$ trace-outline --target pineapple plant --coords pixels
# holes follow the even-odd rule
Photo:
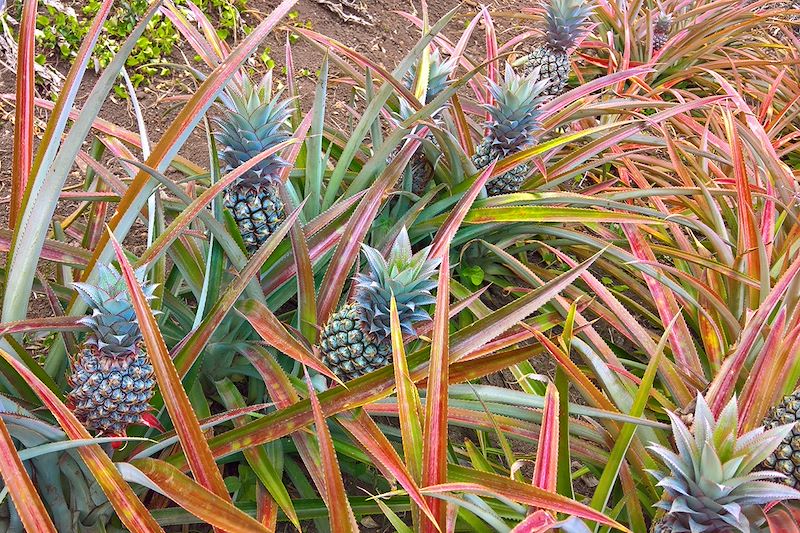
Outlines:
[[[143,347],[142,336],[123,276],[112,266],[98,265],[98,284],[74,283],[75,288],[80,296],[90,307],[91,315],[83,318],[79,321],[89,329],[89,333],[78,354],[72,358],[68,382],[72,389],[67,399],[76,416],[87,428],[105,436],[125,436],[128,425],[137,424],[153,426],[158,424],[149,412],[149,403],[154,393],[154,370]],[[139,270],[137,274],[147,299],[152,299],[156,285],[143,283],[144,270]]]
[[[287,123],[291,111],[288,106],[292,99],[281,100],[281,92],[271,96],[271,77],[268,73],[260,83],[254,84],[245,76],[239,87],[228,90],[223,114],[215,119],[220,129],[215,135],[218,146],[218,155],[225,172],[230,172],[266,150],[289,139],[291,135]],[[280,170],[289,164],[276,153],[263,159],[234,182],[224,193],[224,206],[231,212],[248,250],[252,253],[275,231],[285,218],[284,204],[278,190]]]
[[[667,471],[652,471],[660,486],[664,488],[666,497],[656,505],[667,513],[650,528],[653,533],[706,532],[767,532],[760,506],[776,501],[800,498],[800,492],[772,480],[783,477],[780,473],[772,471],[752,472],[792,430],[792,424],[777,426],[767,430],[761,427],[739,436],[738,410],[735,396],[726,406],[716,420],[703,397],[698,395],[691,431],[676,413],[669,413],[673,433],[678,454],[658,444],[648,447],[667,467]]]
[[[429,103],[450,85],[450,77],[456,66],[455,59],[451,58],[444,60],[438,49],[431,52],[427,87],[422,104]],[[421,195],[434,174],[434,167],[428,159],[420,146],[411,158],[409,165],[412,178],[412,192],[417,195]],[[414,66],[406,72],[403,78],[403,83],[409,90],[413,90],[416,74],[420,64],[416,62]],[[412,115],[413,111],[401,97],[399,117],[405,119]],[[431,115],[431,120],[436,120],[441,112],[441,108]],[[426,138],[435,145],[435,138],[429,134]],[[400,147],[389,158],[389,162],[393,159]]]
[[[561,94],[569,78],[570,66],[570,52],[574,49],[585,32],[593,7],[587,0],[550,0],[545,7],[544,23],[542,29],[543,35],[526,54],[516,64],[521,66],[523,75],[528,75],[535,69],[539,69],[541,77],[549,79],[549,83],[543,94],[549,96],[556,96]]]
[[[491,119],[485,124],[490,133],[478,146],[472,159],[477,169],[483,169],[497,158],[503,158],[521,151],[535,142],[532,136],[540,127],[538,107],[544,99],[543,94],[549,82],[540,78],[538,70],[534,70],[524,77],[517,74],[507,63],[502,86],[489,80],[489,88],[495,103],[486,107]],[[520,164],[505,173],[490,180],[486,185],[489,196],[517,192],[529,171],[529,164]]]
[[[653,26],[653,50],[657,51],[662,49],[669,38],[669,34],[672,26],[672,16],[662,11],[661,10],[658,14]]]
[[[435,301],[431,293],[436,284],[431,278],[440,261],[428,259],[429,247],[413,254],[407,231],[403,228],[394,242],[387,260],[375,249],[363,244],[363,251],[367,261],[368,271],[355,276],[355,295],[353,299],[334,313],[322,330],[320,344],[323,361],[339,379],[346,380],[357,378],[391,363],[391,349],[390,304],[392,295],[396,300],[399,319],[403,333],[415,335],[414,323],[430,319],[429,314],[422,307]]]
[[[762,466],[768,469],[773,469],[785,475],[784,483],[800,490],[800,389],[791,394],[787,396],[776,406],[771,409],[764,421],[765,427],[772,428],[784,425],[789,425],[791,430],[765,460]]]

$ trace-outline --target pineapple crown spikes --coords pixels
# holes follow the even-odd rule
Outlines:
[[[690,524],[702,517],[701,524],[727,531],[734,524],[737,528],[730,531],[751,531],[741,521],[747,512],[755,506],[786,499],[800,499],[800,491],[773,481],[785,477],[776,472],[764,470],[753,472],[793,429],[791,424],[766,431],[761,427],[740,436],[737,401],[734,396],[716,419],[703,397],[698,395],[691,431],[675,413],[669,413],[677,453],[660,445],[652,445],[648,448],[667,467],[667,471],[651,472],[669,496],[669,502],[662,501],[659,506],[671,512],[675,531],[693,531]],[[720,504],[713,508],[708,505],[709,501]]]
[[[670,30],[672,22],[672,16],[660,10],[656,17],[654,26],[656,30],[662,33],[666,33]]]
[[[445,60],[440,53],[438,48],[431,53],[429,71],[427,85],[423,105],[429,103],[450,85],[450,77],[457,67],[456,58],[452,57]],[[416,77],[418,73],[419,65],[419,59],[414,64],[404,75],[402,81],[407,89],[413,90]],[[413,114],[413,111],[404,98],[400,98],[400,117],[403,119],[407,118]]]
[[[98,265],[98,276],[95,284],[83,283],[73,283],[74,287],[83,300],[91,307],[92,315],[81,318],[80,322],[92,331],[86,343],[95,346],[105,354],[115,356],[124,356],[135,350],[135,346],[142,337],[124,278],[113,266]],[[147,300],[153,299],[156,285],[145,282],[145,268],[141,267],[135,273]]]
[[[375,249],[363,244],[363,250],[368,266],[368,273],[356,275],[356,300],[364,313],[365,323],[369,332],[376,336],[379,343],[391,336],[390,317],[390,305],[392,294],[395,298],[402,331],[407,334],[416,334],[412,323],[431,319],[429,314],[422,307],[435,301],[431,293],[436,284],[431,278],[440,263],[439,259],[428,259],[430,247],[413,254],[407,231],[403,228],[394,242],[387,260]]]
[[[281,92],[271,96],[271,81],[267,75],[261,83],[254,85],[245,77],[243,82],[237,87],[229,89],[225,103],[226,111],[214,120],[220,128],[215,134],[218,145],[218,155],[224,166],[224,171],[229,172],[272,147],[290,139],[291,131],[287,124],[292,111],[290,105],[295,98],[281,99]],[[263,159],[240,178],[239,182],[254,186],[262,185],[277,178],[280,170],[288,165],[277,153]]]
[[[490,138],[493,145],[503,151],[504,155],[516,151],[533,142],[532,135],[542,126],[539,120],[540,112],[539,107],[545,98],[543,91],[548,87],[550,80],[541,78],[539,68],[535,69],[526,76],[518,75],[510,64],[506,63],[503,84],[498,84],[489,80],[489,88],[495,104],[484,106],[490,114],[490,119],[487,123],[490,133]]]
[[[586,31],[589,19],[593,12],[594,6],[592,2],[587,0],[549,0],[545,10],[544,39],[551,49],[565,52],[575,47],[582,34]]]

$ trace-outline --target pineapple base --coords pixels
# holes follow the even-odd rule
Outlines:
[[[770,412],[764,422],[765,429],[769,429],[786,424],[794,424],[792,431],[785,437],[781,443],[767,458],[762,465],[764,469],[777,471],[786,476],[782,481],[786,484],[800,490],[800,391],[796,391],[791,395],[787,396],[776,406]]]
[[[149,410],[149,402],[154,394],[154,371],[144,351],[136,347],[128,356],[112,357],[104,355],[95,347],[87,346],[71,361],[72,373],[67,377],[72,389],[67,398],[73,409],[76,416],[88,429],[96,430],[105,435],[124,435],[128,425],[142,423],[142,416]]]
[[[487,193],[491,196],[518,192],[522,184],[526,178],[530,169],[529,165],[524,163],[519,165],[504,173],[488,181],[486,185]],[[478,169],[482,169],[489,165],[491,161],[498,157],[503,158],[501,154],[493,153],[488,143],[484,142],[479,145],[473,158],[473,162]]]
[[[376,343],[374,336],[369,333],[364,326],[365,322],[360,308],[356,304],[352,303],[343,307],[333,314],[321,333],[320,345],[323,363],[330,368],[335,375],[343,381],[354,379],[391,364],[391,346],[387,343]]]
[[[237,184],[225,191],[223,204],[232,213],[248,251],[253,252],[259,248],[280,225],[285,219],[285,213],[284,204],[274,186],[269,185],[255,186],[243,184]]]
[[[549,79],[550,82],[543,92],[544,95],[554,97],[563,93],[567,83],[571,67],[568,54],[564,51],[550,49],[547,45],[542,44],[533,48],[528,55],[522,59],[522,72],[523,76],[527,76],[531,74],[534,69],[539,68],[539,77],[542,79]]]
[[[421,196],[434,174],[434,168],[426,156],[421,145],[412,156],[408,165],[411,173],[412,181],[412,193],[418,196]],[[387,159],[387,164],[392,162],[403,145],[399,145]],[[398,186],[402,186],[403,176],[398,180]],[[429,140],[435,142],[432,135],[428,135]]]

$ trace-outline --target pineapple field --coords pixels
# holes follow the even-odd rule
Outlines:
[[[800,2],[776,0],[498,0],[485,4],[336,0],[0,0],[0,363],[0,532],[203,532],[800,533]]]

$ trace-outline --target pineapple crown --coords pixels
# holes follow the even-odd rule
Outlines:
[[[589,0],[550,0],[545,9],[544,32],[544,41],[552,50],[565,52],[576,45],[581,34],[585,31],[594,6]]]
[[[772,471],[752,472],[779,444],[792,429],[792,423],[766,431],[761,427],[740,436],[737,404],[735,396],[715,419],[703,397],[698,394],[692,432],[675,413],[668,412],[678,454],[660,445],[653,445],[648,448],[667,466],[668,472],[651,471],[665,491],[669,501],[662,500],[657,506],[668,511],[664,521],[676,532],[720,531],[743,532],[759,531],[759,506],[775,501],[800,498],[800,492],[790,487],[770,480],[782,478],[782,474]]]
[[[431,292],[436,284],[431,278],[441,260],[428,260],[429,247],[413,254],[405,226],[398,235],[386,261],[379,251],[364,244],[363,249],[369,268],[368,274],[357,274],[355,300],[364,313],[364,321],[369,332],[374,335],[379,343],[389,338],[391,334],[390,317],[390,303],[393,295],[395,298],[402,332],[411,335],[416,334],[412,324],[417,321],[430,320],[430,315],[421,307],[435,302]]]
[[[113,357],[124,357],[135,351],[136,345],[142,338],[134,309],[123,276],[112,266],[98,265],[98,278],[96,284],[82,283],[73,283],[74,287],[83,300],[91,307],[92,315],[81,318],[79,322],[88,327],[91,331],[86,343],[97,348],[102,354]],[[136,271],[137,279],[141,285],[146,298],[150,300],[154,298],[155,284],[149,284],[144,281],[145,268],[141,268]]]
[[[672,23],[672,16],[662,11],[659,11],[654,24],[654,31],[662,34],[666,34],[670,31]]]
[[[443,58],[438,49],[431,52],[427,87],[424,99],[423,104],[429,103],[450,85],[450,77],[456,67],[456,60],[452,57],[446,60]],[[412,90],[414,86],[416,75],[419,69],[419,60],[416,60],[412,68],[407,71],[403,77],[403,83],[407,89]],[[412,115],[413,111],[408,105],[402,97],[400,100],[400,116],[404,119]]]
[[[224,172],[231,171],[268,149],[289,139],[291,134],[286,122],[291,114],[290,105],[292,98],[281,100],[281,92],[271,96],[271,75],[267,74],[260,83],[255,84],[245,75],[239,87],[228,89],[224,99],[225,109],[222,115],[214,120],[221,129],[214,134],[218,145],[218,157],[224,165]],[[277,153],[265,158],[239,178],[238,182],[253,186],[258,186],[276,179],[281,168],[289,165]]]
[[[490,114],[490,120],[486,124],[490,131],[488,140],[493,150],[501,152],[503,156],[516,152],[533,143],[532,136],[540,127],[538,106],[544,101],[543,91],[548,87],[549,80],[540,79],[538,67],[526,76],[517,75],[510,64],[506,64],[503,84],[499,85],[489,80],[489,90],[496,104],[484,106]]]

